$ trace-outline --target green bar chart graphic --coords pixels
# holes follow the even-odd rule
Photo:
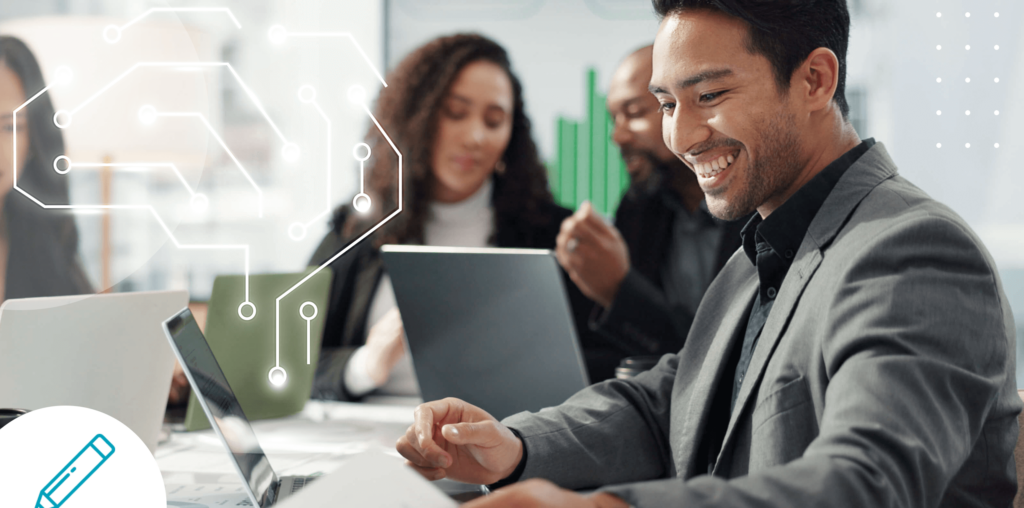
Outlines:
[[[586,96],[585,119],[577,120],[561,117],[556,120],[556,156],[548,165],[551,186],[556,202],[568,208],[575,209],[585,200],[590,200],[597,212],[612,216],[629,182],[624,163],[617,147],[611,139],[613,124],[606,107],[606,96],[598,92],[596,70],[588,69],[586,76]]]

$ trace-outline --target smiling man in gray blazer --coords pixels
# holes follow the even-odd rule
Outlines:
[[[705,294],[683,349],[632,380],[612,380],[586,388],[560,406],[497,421],[481,410],[454,398],[423,404],[397,448],[422,475],[505,487],[466,506],[811,507],[1008,507],[1016,490],[1013,452],[1021,403],[1016,393],[1014,325],[993,261],[978,238],[960,217],[902,178],[882,144],[860,139],[848,121],[844,89],[849,16],[844,0],[654,0],[662,21],[655,41],[651,90],[662,104],[665,144],[696,173],[712,213],[727,220],[758,211],[743,230],[743,248],[735,253]],[[585,497],[566,489],[595,489],[597,493]]]

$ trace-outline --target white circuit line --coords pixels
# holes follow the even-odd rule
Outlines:
[[[310,358],[311,340],[311,318],[306,320],[306,339],[307,351],[306,360],[307,366],[311,364]],[[301,316],[301,310],[300,313]]]
[[[326,210],[315,217],[302,226],[307,229],[313,224],[330,214],[332,202],[331,194],[332,176],[331,172],[332,166],[332,122],[317,102],[313,99],[310,103],[324,120],[327,126],[327,157],[326,180]]]
[[[365,160],[360,160],[360,194],[365,194]]]
[[[268,115],[256,95],[241,78],[230,63],[226,62],[138,62],[115,78],[105,86],[89,97],[70,112],[72,116],[134,71],[141,67],[226,67],[249,97],[282,142],[288,144],[287,140],[274,121]]]
[[[356,39],[350,32],[295,32],[285,31],[284,34],[288,37],[297,37],[314,38],[318,37],[329,38],[339,38],[344,37],[350,40],[366,62],[374,72],[384,87],[388,86],[383,77]]]
[[[157,111],[155,116],[159,117],[198,118],[225,151],[254,189],[256,190],[258,198],[258,217],[263,218],[263,192],[248,172],[202,113],[196,112],[161,112]]]
[[[225,7],[177,7],[173,8],[152,8],[123,25],[117,28],[122,31],[137,23],[152,13],[161,12],[223,12],[228,15],[237,28],[241,30],[241,25],[229,8]]]
[[[14,127],[13,134],[13,188],[31,200],[44,209],[85,210],[148,210],[153,216],[177,248],[192,250],[243,250],[245,255],[245,303],[250,303],[249,292],[250,246],[238,244],[232,245],[184,244],[180,243],[154,208],[150,205],[47,205],[18,186],[17,123],[17,113],[51,88],[53,84],[49,84],[16,109],[12,113]]]
[[[69,169],[79,167],[83,168],[122,167],[128,168],[149,167],[155,167],[170,168],[181,182],[190,195],[194,197],[196,192],[187,181],[179,169],[174,163],[168,162],[151,162],[129,163],[113,163],[91,162],[84,163],[78,162],[71,162]]]
[[[361,235],[282,294],[275,299],[275,353],[276,361],[275,368],[280,368],[279,352],[280,348],[280,306],[281,300],[342,256],[400,213],[403,209],[403,182],[402,155],[375,117],[366,105],[362,104],[364,110],[398,156],[398,208],[374,226]]]

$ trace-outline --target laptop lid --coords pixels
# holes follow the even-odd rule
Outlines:
[[[454,396],[482,408],[498,419],[523,411],[534,411],[561,403],[589,384],[560,269],[550,251],[529,249],[479,249],[385,245],[382,254],[402,317],[409,349],[424,401]]]
[[[205,333],[207,341],[228,381],[235,387],[235,395],[250,420],[282,417],[300,412],[309,398],[319,355],[322,333],[327,316],[329,292],[332,278],[330,268],[320,271],[281,300],[280,309],[280,366],[287,374],[283,387],[270,384],[268,374],[276,365],[276,328],[275,311],[276,299],[312,272],[314,267],[300,273],[262,274],[249,276],[249,295],[258,312],[250,321],[239,318],[238,308],[245,292],[245,278],[240,275],[222,275],[215,279],[209,303]],[[209,428],[210,424],[196,397],[191,394],[185,418],[185,426],[189,431]]]
[[[152,452],[156,449],[173,372],[174,356],[163,337],[161,322],[188,303],[188,294],[185,290],[68,296],[6,300],[0,308],[0,407],[34,409],[62,405],[72,405],[93,409],[109,415],[129,427]]]
[[[186,308],[164,322],[163,328],[174,352],[180,362],[201,407],[213,426],[215,432],[226,448],[249,496],[255,506],[266,507],[272,503],[273,488],[278,484],[278,478],[260,445],[245,414],[203,334],[199,329],[190,311]]]

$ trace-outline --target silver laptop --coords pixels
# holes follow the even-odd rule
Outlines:
[[[391,280],[404,325],[407,343],[424,401],[456,397],[482,408],[498,419],[523,411],[534,411],[559,404],[589,384],[561,272],[551,251],[530,249],[464,248],[386,245],[381,248],[384,263]]]
[[[163,328],[172,349],[180,362],[192,388],[217,435],[225,447],[253,505],[262,508],[270,507],[296,492],[317,476],[303,476],[278,477],[261,447],[252,428],[226,378],[190,311],[186,308],[164,321]]]
[[[152,452],[156,449],[173,373],[174,356],[163,337],[161,325],[166,316],[188,304],[187,291],[158,291],[6,300],[0,308],[0,407],[34,409],[62,405],[73,405],[97,410],[117,419],[131,429]]]

